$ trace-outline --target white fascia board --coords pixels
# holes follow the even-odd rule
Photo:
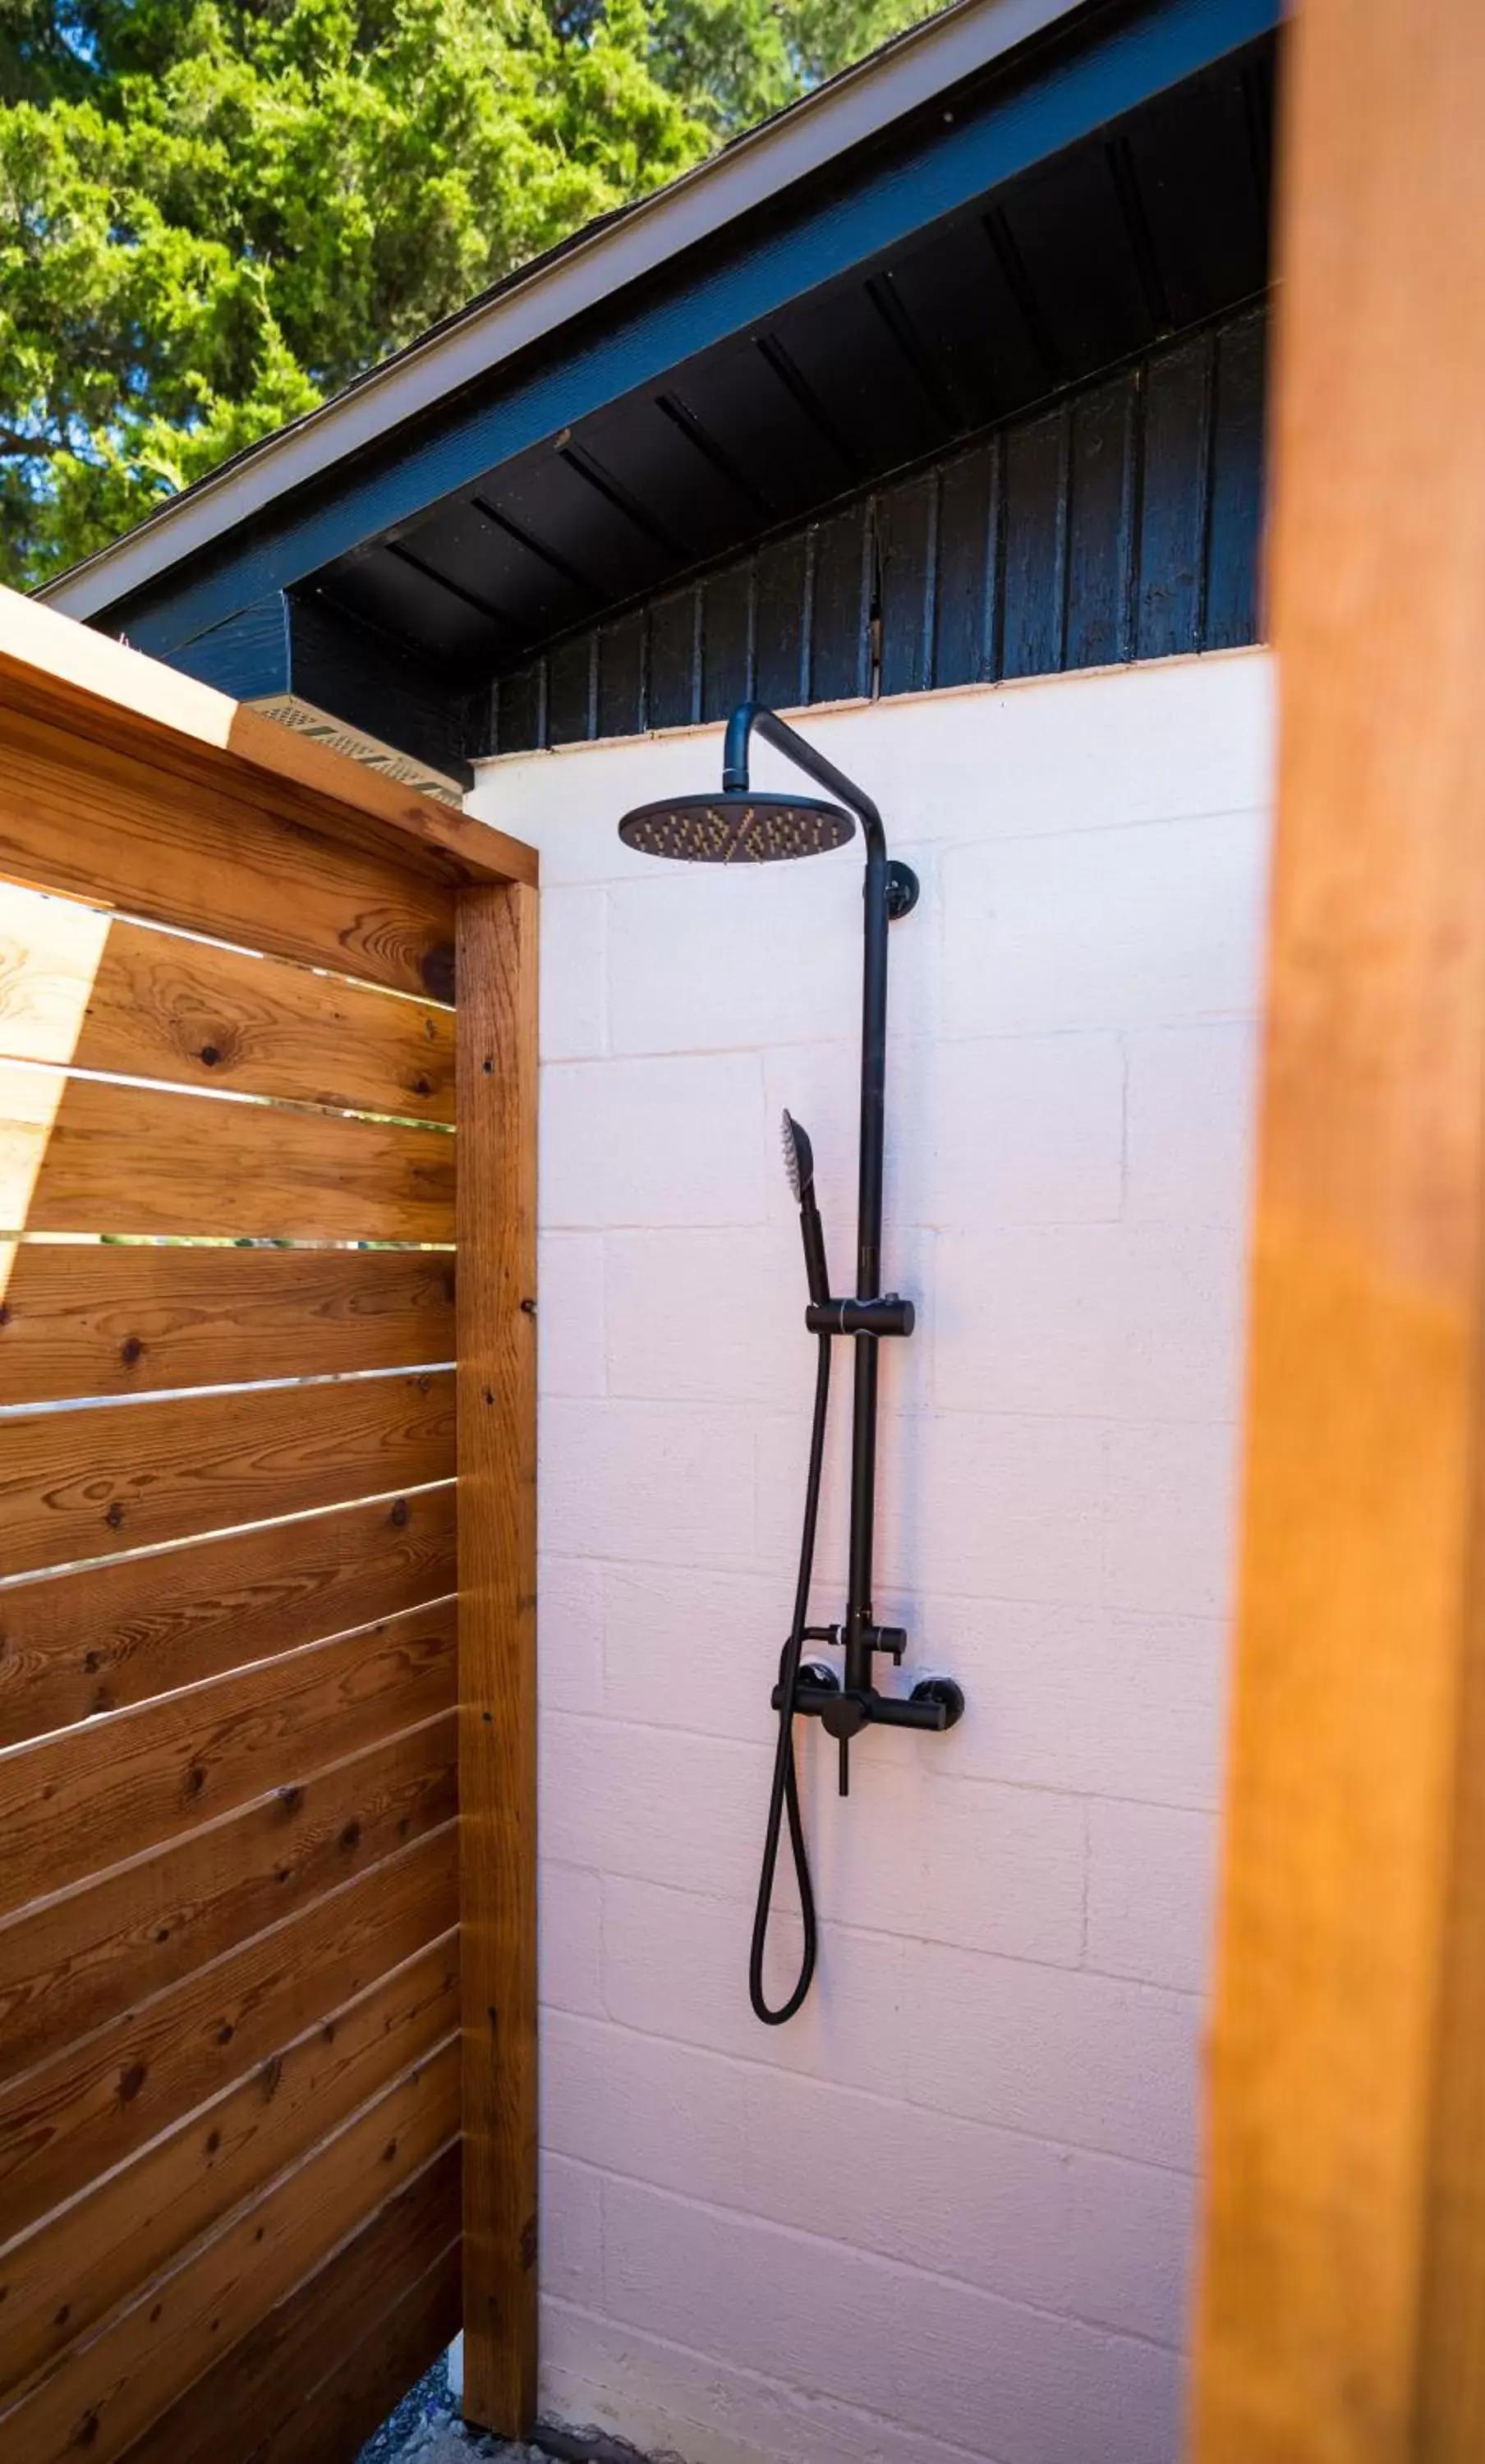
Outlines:
[[[1068,14],[1082,0],[959,0],[959,4],[633,208],[611,229],[598,231],[556,260],[409,349],[147,518],[124,536],[44,586],[38,596],[68,614],[85,620],[204,548],[269,503],[422,413],[575,317],[838,158]]]

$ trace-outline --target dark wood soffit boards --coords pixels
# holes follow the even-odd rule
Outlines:
[[[913,692],[1248,645],[1259,636],[1258,559],[1263,516],[1266,304],[1260,299],[953,449],[906,475],[853,495],[823,515],[563,639],[543,656],[494,679],[477,750],[513,752],[717,719],[743,696],[788,708],[845,698]]]

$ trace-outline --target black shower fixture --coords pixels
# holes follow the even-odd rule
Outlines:
[[[816,1385],[794,1615],[772,1700],[779,1716],[778,1741],[750,1957],[749,1985],[754,2013],[767,2025],[794,2016],[808,1994],[816,1963],[816,1925],[794,1759],[792,1725],[795,1715],[815,1716],[837,1742],[840,1794],[848,1793],[850,1741],[871,1723],[943,1732],[964,1713],[963,1690],[950,1678],[924,1678],[906,1698],[879,1692],[873,1676],[876,1653],[900,1663],[907,1639],[904,1629],[876,1624],[873,1603],[878,1350],[881,1339],[912,1335],[913,1303],[880,1289],[888,927],[913,911],[920,886],[910,868],[888,857],[881,818],[873,801],[774,714],[749,702],[736,709],[726,729],[721,793],[643,804],[618,825],[623,842],[642,852],[694,863],[759,863],[807,856],[847,845],[858,816],[866,843],[856,1287],[851,1299],[831,1295],[810,1140],[786,1111],[783,1123],[786,1168],[799,1210],[809,1296],[805,1322],[818,1339]],[[840,1625],[808,1625],[826,1432],[832,1340],[841,1335],[855,1344],[847,1610]],[[763,1964],[782,1824],[787,1814],[804,1924],[804,1956],[795,1988],[782,2007],[769,2008],[764,1993]],[[749,787],[749,744],[755,732],[823,789],[830,800],[755,793]],[[802,1658],[806,1642],[841,1647],[843,1669]]]

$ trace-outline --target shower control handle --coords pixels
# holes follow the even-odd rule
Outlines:
[[[917,1318],[912,1301],[893,1293],[866,1299],[829,1299],[810,1302],[806,1312],[806,1325],[812,1333],[833,1335],[911,1336]]]
[[[964,1693],[952,1680],[931,1679],[918,1685],[908,1699],[885,1695],[873,1688],[850,1688],[808,1683],[803,1669],[794,1691],[794,1710],[797,1715],[820,1717],[828,1732],[838,1739],[852,1737],[869,1725],[884,1725],[941,1734],[955,1726],[964,1713]],[[782,1686],[775,1686],[771,1700],[775,1710],[781,1707]]]

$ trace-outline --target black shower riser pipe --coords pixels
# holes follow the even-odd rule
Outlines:
[[[912,1335],[913,1303],[880,1288],[889,929],[919,901],[919,882],[909,866],[889,859],[880,813],[869,797],[770,710],[746,702],[733,712],[726,728],[721,796],[669,799],[634,808],[619,825],[625,843],[645,852],[684,861],[736,864],[802,856],[846,846],[858,820],[866,844],[855,1291],[847,1299],[831,1296],[809,1137],[787,1111],[784,1117],[786,1158],[799,1211],[809,1300],[805,1321],[817,1342],[817,1371],[795,1608],[773,1695],[779,1729],[749,1965],[749,1991],[755,2014],[771,2026],[793,2017],[808,1994],[815,1965],[817,1933],[791,1729],[795,1715],[817,1716],[839,1746],[839,1790],[847,1793],[850,1740],[873,1724],[942,1733],[963,1716],[964,1695],[952,1679],[923,1678],[906,1700],[881,1694],[872,1680],[876,1653],[900,1661],[907,1639],[903,1629],[877,1624],[873,1604],[879,1342]],[[838,1628],[807,1624],[821,1490],[833,1338],[851,1337],[854,1348],[847,1612]],[[797,1982],[782,2005],[770,2007],[764,1989],[764,1960],[781,1829],[787,1816],[799,1890],[805,1947]],[[748,753],[756,734],[824,790],[831,803],[751,790]],[[801,1661],[805,1640],[827,1640],[843,1648],[843,1683],[829,1668]]]

